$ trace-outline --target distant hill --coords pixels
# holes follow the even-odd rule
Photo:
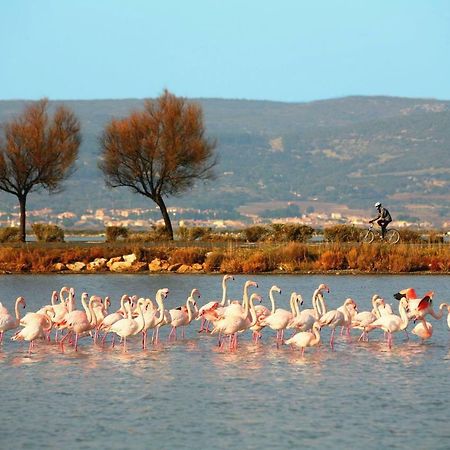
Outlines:
[[[208,135],[217,138],[220,161],[216,171],[218,178],[180,198],[171,198],[167,205],[207,209],[218,217],[234,217],[255,203],[262,203],[279,211],[280,204],[291,202],[326,202],[366,210],[371,214],[374,201],[384,201],[397,216],[427,219],[439,225],[450,216],[450,102],[431,99],[417,99],[386,97],[348,97],[307,103],[288,103],[242,100],[196,99],[203,107]],[[122,117],[133,109],[142,107],[143,100],[117,100],[65,101],[81,120],[83,137],[77,173],[67,182],[65,192],[51,197],[46,194],[30,196],[29,207],[33,209],[48,205],[57,210],[70,210],[80,213],[87,208],[149,206],[147,199],[135,195],[122,188],[112,191],[105,188],[102,176],[97,167],[99,151],[98,140],[105,123],[113,117]],[[0,101],[0,123],[20,112],[26,101]],[[14,197],[1,193],[0,198],[5,210],[15,204]]]

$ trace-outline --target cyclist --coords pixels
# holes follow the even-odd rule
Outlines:
[[[376,202],[374,206],[377,208],[378,213],[377,217],[369,221],[369,223],[371,223],[376,222],[381,228],[381,238],[384,239],[386,229],[388,225],[392,220],[391,216],[389,212],[386,208],[384,208],[380,202]]]

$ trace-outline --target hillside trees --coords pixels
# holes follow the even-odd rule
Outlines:
[[[18,200],[20,209],[20,240],[25,243],[26,235],[26,207],[27,197],[29,193],[43,189],[53,192],[61,191],[61,184],[72,172],[74,163],[78,156],[78,151],[81,140],[79,122],[72,111],[62,106],[55,111],[51,118],[48,113],[48,102],[45,98],[29,105],[20,115],[3,125],[3,132],[0,136],[0,190],[16,196]]]
[[[102,157],[99,167],[103,172],[107,186],[112,188],[121,186],[130,188],[133,192],[146,196],[158,205],[164,221],[168,237],[173,240],[173,230],[164,197],[180,195],[193,186],[196,181],[210,179],[214,177],[213,168],[217,162],[214,152],[216,142],[206,137],[201,106],[175,96],[166,90],[155,101],[147,100],[143,111],[134,111],[124,119],[114,119],[106,126],[100,141]]]

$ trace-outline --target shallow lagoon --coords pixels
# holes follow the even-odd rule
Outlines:
[[[438,323],[432,319],[435,333],[429,342],[421,344],[414,335],[408,342],[403,334],[395,336],[394,348],[389,351],[380,333],[374,333],[370,343],[358,343],[356,331],[351,342],[338,336],[334,352],[327,345],[330,330],[322,330],[323,346],[319,349],[307,349],[304,357],[288,348],[275,348],[273,332],[265,332],[261,345],[252,344],[249,336],[241,337],[238,352],[218,350],[215,337],[197,333],[198,321],[188,331],[185,339],[170,343],[166,340],[168,329],[162,331],[162,344],[142,352],[137,339],[131,343],[128,353],[123,354],[120,349],[93,347],[91,339],[83,339],[77,354],[70,347],[63,355],[56,345],[40,344],[29,358],[26,344],[11,342],[9,332],[0,351],[0,381],[1,391],[0,428],[2,448],[181,448],[326,448],[449,448],[448,407],[450,403],[450,340],[445,321]],[[9,306],[18,295],[26,297],[29,311],[49,302],[51,290],[67,285],[75,287],[78,299],[81,292],[111,296],[115,308],[122,293],[152,296],[159,287],[169,287],[171,294],[165,306],[180,305],[194,286],[202,292],[201,305],[212,298],[221,298],[221,276],[201,275],[52,275],[24,276],[2,276],[0,287],[0,299]],[[369,309],[371,294],[377,293],[389,300],[399,289],[412,286],[421,294],[429,290],[435,290],[435,305],[450,298],[450,277],[446,276],[253,276],[268,305],[267,291],[275,283],[283,289],[278,305],[287,308],[290,292],[294,290],[302,294],[308,305],[313,289],[323,281],[332,289],[327,298],[329,307],[336,307],[347,297],[354,297],[361,310]],[[229,283],[229,297],[239,299],[246,276]]]

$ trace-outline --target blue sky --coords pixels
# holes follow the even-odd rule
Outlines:
[[[0,0],[0,99],[35,99],[45,96],[56,99],[140,98],[158,96],[165,87],[177,95],[192,97],[264,99],[286,101],[305,101],[353,95],[385,95],[450,99],[450,1],[442,0],[257,0]]]

